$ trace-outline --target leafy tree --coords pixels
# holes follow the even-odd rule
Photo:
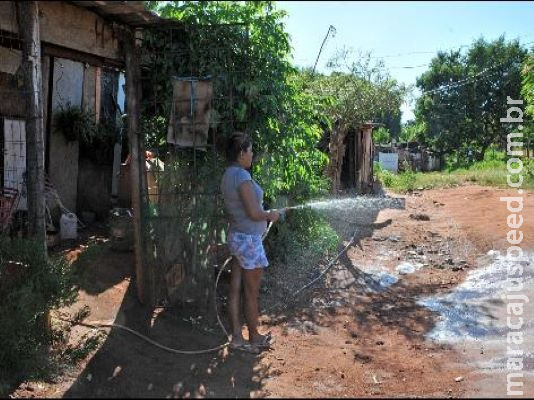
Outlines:
[[[530,156],[530,152],[534,141],[534,56],[531,51],[530,53],[524,62],[521,74],[522,74],[522,86],[521,93],[525,101],[523,131],[522,132],[524,137],[523,141],[527,152],[527,157]]]
[[[450,152],[460,141],[465,132],[466,107],[464,102],[465,96],[465,86],[457,85],[451,85],[452,82],[461,82],[465,74],[465,69],[460,51],[448,52],[438,52],[437,56],[432,59],[428,70],[417,79],[416,84],[424,93],[417,101],[415,111],[416,120],[419,124],[424,122],[426,127],[425,134],[419,137],[421,142],[442,154]],[[410,136],[407,131],[405,135]]]
[[[388,143],[391,141],[391,135],[388,129],[383,127],[379,127],[379,128],[373,131],[373,141],[375,144],[379,144]]]
[[[356,128],[364,122],[371,121],[378,115],[400,113],[400,107],[407,88],[393,80],[385,70],[382,62],[373,64],[370,53],[360,54],[353,59],[349,51],[343,50],[329,61],[328,65],[332,72],[329,76],[321,75],[315,76],[311,82],[309,91],[320,100],[320,108],[331,120],[331,131],[329,147],[329,162],[327,174],[332,179],[332,187],[334,191],[339,187],[341,168],[345,152],[343,141],[350,129]]]
[[[283,19],[286,15],[285,11],[277,10],[273,1],[245,1],[241,2],[225,1],[216,2],[200,1],[172,1],[168,2],[147,2],[147,6],[164,17],[178,19],[188,26],[217,26],[221,24],[235,24],[242,40],[237,35],[227,38],[210,35],[208,29],[197,29],[200,34],[206,35],[204,48],[197,45],[191,51],[198,53],[200,58],[207,49],[225,50],[228,57],[227,64],[247,69],[234,80],[234,90],[238,103],[231,112],[235,128],[251,134],[255,143],[255,152],[258,156],[254,164],[253,173],[264,188],[267,198],[273,201],[280,195],[291,195],[300,201],[325,189],[326,182],[322,177],[322,171],[328,158],[315,147],[321,136],[321,130],[318,124],[322,118],[316,113],[312,96],[302,91],[303,82],[289,60],[290,50],[289,37],[284,27]]]
[[[410,120],[405,123],[402,127],[402,131],[399,137],[399,141],[404,142],[410,142],[418,140],[424,134],[425,130],[425,124],[422,122],[417,122],[414,120]]]
[[[507,98],[519,99],[521,88],[521,67],[527,51],[521,47],[518,41],[506,42],[503,35],[496,41],[489,43],[482,39],[477,40],[469,49],[466,59],[467,76],[473,80],[468,85],[472,95],[468,115],[473,122],[472,127],[477,130],[471,133],[471,137],[474,137],[479,148],[477,159],[482,160],[486,149],[492,143],[506,144],[506,136],[514,126],[506,126],[499,120],[505,115],[508,107]]]
[[[510,128],[500,123],[500,118],[505,114],[507,106],[507,96],[519,98],[521,87],[520,69],[526,53],[517,41],[507,42],[503,36],[492,42],[486,42],[482,37],[472,44],[466,55],[462,55],[459,50],[446,53],[440,51],[431,62],[429,69],[417,79],[417,86],[423,91],[423,95],[418,99],[415,112],[417,121],[425,122],[426,130],[422,138],[425,143],[429,145],[438,153],[447,154],[459,149],[468,148],[475,150],[476,159],[482,159],[485,151],[491,143],[504,144]]]

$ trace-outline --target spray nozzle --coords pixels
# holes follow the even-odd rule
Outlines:
[[[280,222],[284,222],[286,214],[286,208],[281,208],[279,209],[271,209],[272,212],[274,212],[278,213],[279,217],[277,221]]]

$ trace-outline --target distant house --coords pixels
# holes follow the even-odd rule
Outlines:
[[[442,160],[429,149],[421,145],[417,142],[411,142],[407,143],[403,143],[375,146],[374,157],[374,161],[379,163],[383,168],[393,172],[404,171],[407,165],[414,171],[432,171],[439,170],[442,165]]]

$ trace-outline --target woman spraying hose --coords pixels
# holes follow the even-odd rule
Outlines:
[[[281,215],[275,210],[263,211],[263,190],[252,178],[248,171],[251,167],[253,154],[252,149],[252,142],[249,136],[240,132],[236,132],[230,137],[227,148],[227,158],[230,163],[222,177],[221,186],[225,207],[230,223],[228,238],[228,244],[230,252],[233,256],[231,271],[231,281],[229,301],[232,335],[231,348],[254,352],[258,352],[263,348],[269,347],[272,343],[271,334],[263,335],[258,332],[258,301],[261,278],[263,270],[268,264],[262,242],[262,235],[266,229],[269,221],[276,222]],[[244,305],[249,337],[248,342],[242,337],[240,317],[240,303],[241,281],[244,285],[245,301]]]

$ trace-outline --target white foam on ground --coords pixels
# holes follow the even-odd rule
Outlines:
[[[446,342],[453,342],[463,340],[478,340],[492,336],[502,335],[505,321],[492,315],[489,305],[504,304],[504,300],[500,296],[506,292],[508,274],[507,267],[518,264],[497,251],[490,251],[487,255],[478,259],[482,267],[470,272],[463,283],[459,285],[450,293],[440,296],[431,296],[420,299],[417,303],[439,313],[441,317],[434,328],[427,335],[428,339]],[[521,262],[523,269],[523,291],[512,293],[517,294],[526,293],[527,288],[532,291],[530,282],[534,279],[532,267],[534,263],[534,254],[528,253],[529,262]],[[534,301],[534,297],[530,296],[529,300]]]

